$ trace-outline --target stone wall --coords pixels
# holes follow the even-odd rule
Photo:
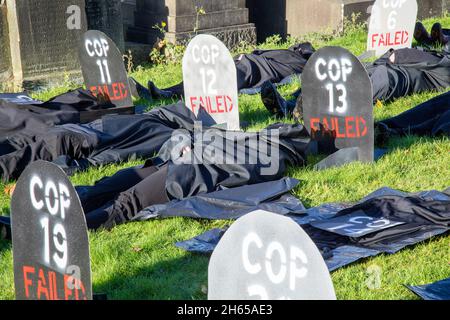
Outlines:
[[[129,41],[152,44],[162,35],[152,27],[165,21],[167,32],[165,36],[169,41],[176,42],[181,42],[188,39],[198,33],[207,33],[212,34],[218,37],[230,47],[234,47],[241,41],[255,42],[255,26],[249,22],[248,10],[245,6],[245,2],[241,0],[136,0],[136,12],[134,18],[134,26],[127,24],[126,31],[127,29],[126,37]],[[198,15],[196,8],[203,7],[205,14]]]
[[[284,37],[288,35],[299,36],[314,32],[341,30],[345,18],[350,18],[354,12],[360,15],[360,21],[366,21],[369,17],[367,10],[373,4],[374,0],[246,0],[246,4],[250,11],[250,21],[255,23],[257,28],[258,41],[264,41],[266,37],[274,34],[278,34]],[[434,16],[441,16],[445,11],[450,9],[450,0],[418,0],[419,10],[419,19]]]

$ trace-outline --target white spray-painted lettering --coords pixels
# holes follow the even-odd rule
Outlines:
[[[325,87],[329,94],[329,112],[332,113],[336,112],[341,113],[346,113],[348,108],[347,95],[347,89],[345,84],[353,70],[351,60],[346,58],[337,59],[333,58],[327,61],[323,58],[319,58],[315,65],[315,69],[316,77],[321,81],[332,80],[325,85]],[[341,93],[338,96],[338,101],[340,105],[335,105],[335,92]]]
[[[110,49],[109,45],[108,40],[102,38],[100,39],[87,39],[85,42],[85,49],[89,56],[93,58],[96,57],[97,59],[96,63],[99,68],[100,74],[100,78],[101,83],[105,84],[106,83],[111,84],[112,82],[107,57],[108,59],[108,53]]]
[[[62,183],[56,183],[51,180],[45,182],[38,176],[33,176],[30,182],[30,197],[33,207],[44,214],[40,219],[40,223],[44,234],[43,258],[46,264],[50,265],[53,261],[59,269],[64,270],[67,265],[68,255],[67,236],[66,231],[62,223],[66,216],[66,212],[70,207],[71,201],[68,187]],[[56,252],[51,256],[51,246]],[[59,218],[63,221],[51,221],[56,218]],[[41,197],[36,193],[40,189]],[[49,215],[45,215],[46,211]],[[43,192],[44,197],[41,196]]]
[[[267,278],[272,284],[279,285],[288,280],[290,290],[295,292],[298,280],[307,277],[308,269],[304,266],[308,264],[308,259],[304,251],[297,247],[291,245],[287,250],[280,242],[274,241],[270,242],[265,248],[263,241],[257,234],[252,232],[247,235],[243,240],[242,247],[242,261],[245,271],[252,275],[256,275],[264,272]],[[263,285],[259,284],[252,284],[248,286],[247,291],[250,297],[258,297],[265,300],[270,298],[267,291]],[[256,256],[249,253],[254,252],[264,253],[264,261],[251,261],[250,256]],[[280,299],[288,299],[288,297],[277,297]],[[278,270],[274,268],[279,265]],[[274,262],[279,261],[279,263]]]

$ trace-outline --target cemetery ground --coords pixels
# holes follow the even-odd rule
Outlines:
[[[109,299],[206,299],[208,257],[185,252],[173,246],[175,242],[186,240],[212,228],[226,226],[230,221],[210,221],[176,218],[121,225],[110,231],[90,232],[90,244],[94,293],[107,293]],[[293,192],[308,207],[319,205],[325,202],[339,202],[356,201],[378,188],[386,186],[408,192],[433,189],[442,190],[450,186],[450,137],[424,138],[409,136],[390,140],[386,146],[388,153],[375,164],[356,163],[319,172],[312,168],[318,158],[309,158],[309,166],[302,168],[291,168],[287,175],[298,179],[302,182]],[[331,273],[338,299],[417,299],[402,285],[407,284],[416,285],[430,283],[450,276],[450,237],[444,236],[429,240],[393,255],[382,255],[355,263]],[[338,37],[323,35],[311,35],[307,37],[317,49],[326,45],[337,45],[345,47],[357,55],[364,52],[366,44],[366,33],[360,26],[350,25],[345,35]],[[140,67],[131,75],[144,84],[150,79],[161,87],[173,85],[182,79],[181,64],[174,64]],[[240,95],[241,120],[250,123],[250,130],[257,130],[278,121],[265,110],[259,95],[252,96]],[[375,121],[396,115],[440,94],[434,91],[400,99],[388,104],[379,103],[375,107]],[[14,299],[11,242],[0,241],[0,299]],[[75,175],[71,179],[75,185],[90,184],[123,168],[142,163],[141,159],[118,165],[106,166]],[[69,83],[58,88],[35,94],[35,98],[46,99],[75,87]],[[10,197],[3,191],[7,185],[0,184],[0,203],[2,214],[9,214]],[[263,48],[286,48],[294,43],[292,39],[282,43],[275,37],[258,47]],[[439,21],[445,26],[450,25],[450,16],[437,19],[430,19],[424,22],[429,29],[434,22]],[[281,90],[286,98],[300,85],[295,83],[285,86]],[[173,101],[157,101],[148,107],[166,104]],[[380,273],[373,272],[372,266],[379,267]]]

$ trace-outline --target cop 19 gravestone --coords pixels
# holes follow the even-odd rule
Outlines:
[[[249,214],[236,221],[225,234],[217,246],[211,257],[208,274],[208,299],[213,300],[277,300],[281,299],[296,300],[335,300],[336,298],[330,275],[326,265],[318,249],[303,229],[290,218],[260,210]]]
[[[229,51],[222,42],[213,36],[209,35],[197,35],[189,44],[183,59],[183,75],[186,106],[197,116],[202,120],[204,125],[226,125],[227,130],[240,130],[238,98],[237,75],[236,67],[233,59]]]
[[[89,244],[85,217],[77,193],[64,173],[58,166],[42,161],[37,161],[27,167],[16,185],[11,204],[12,235],[14,266],[14,275],[16,296],[17,300],[92,300],[92,295]]]
[[[373,52],[377,56],[381,56],[391,49],[410,48],[413,40],[414,30],[418,12],[418,6],[416,0],[377,0],[372,8],[370,21],[367,48],[367,52]]]
[[[303,108],[305,125],[313,141],[317,142],[319,153],[332,154],[330,158],[326,159],[323,163],[325,167],[344,164],[353,161],[372,162],[374,158],[374,127],[371,82],[366,70],[358,59],[347,50],[339,47],[326,47],[319,50],[309,59],[302,76],[303,88]]]

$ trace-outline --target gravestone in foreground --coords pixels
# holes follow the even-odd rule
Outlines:
[[[18,181],[11,202],[11,209],[15,291],[17,300],[92,300],[92,295],[89,245],[86,222],[79,198],[71,183],[61,169],[55,165],[42,161],[37,161],[27,167]]]
[[[367,51],[372,52],[377,56],[381,56],[391,49],[411,48],[414,35],[414,30],[418,12],[418,6],[416,0],[377,0],[372,8],[369,25],[369,29],[367,45]]]
[[[326,265],[318,249],[303,229],[290,218],[260,210],[245,216],[236,221],[224,235],[214,251],[210,261],[208,275],[208,299],[213,300],[276,300],[281,299],[304,300],[335,300],[336,298],[330,275]]]
[[[305,125],[313,140],[318,146],[318,153],[332,155],[322,163],[324,167],[339,165],[353,161],[372,162],[374,158],[374,127],[372,97],[372,85],[366,70],[358,59],[347,50],[339,47],[326,47],[317,51],[309,60],[302,75],[303,91],[303,108]]]
[[[206,125],[226,125],[228,130],[240,130],[237,79],[237,73],[234,61],[230,53],[223,43],[216,38],[210,35],[197,35],[189,44],[183,59],[183,74],[185,97],[185,105]]]

